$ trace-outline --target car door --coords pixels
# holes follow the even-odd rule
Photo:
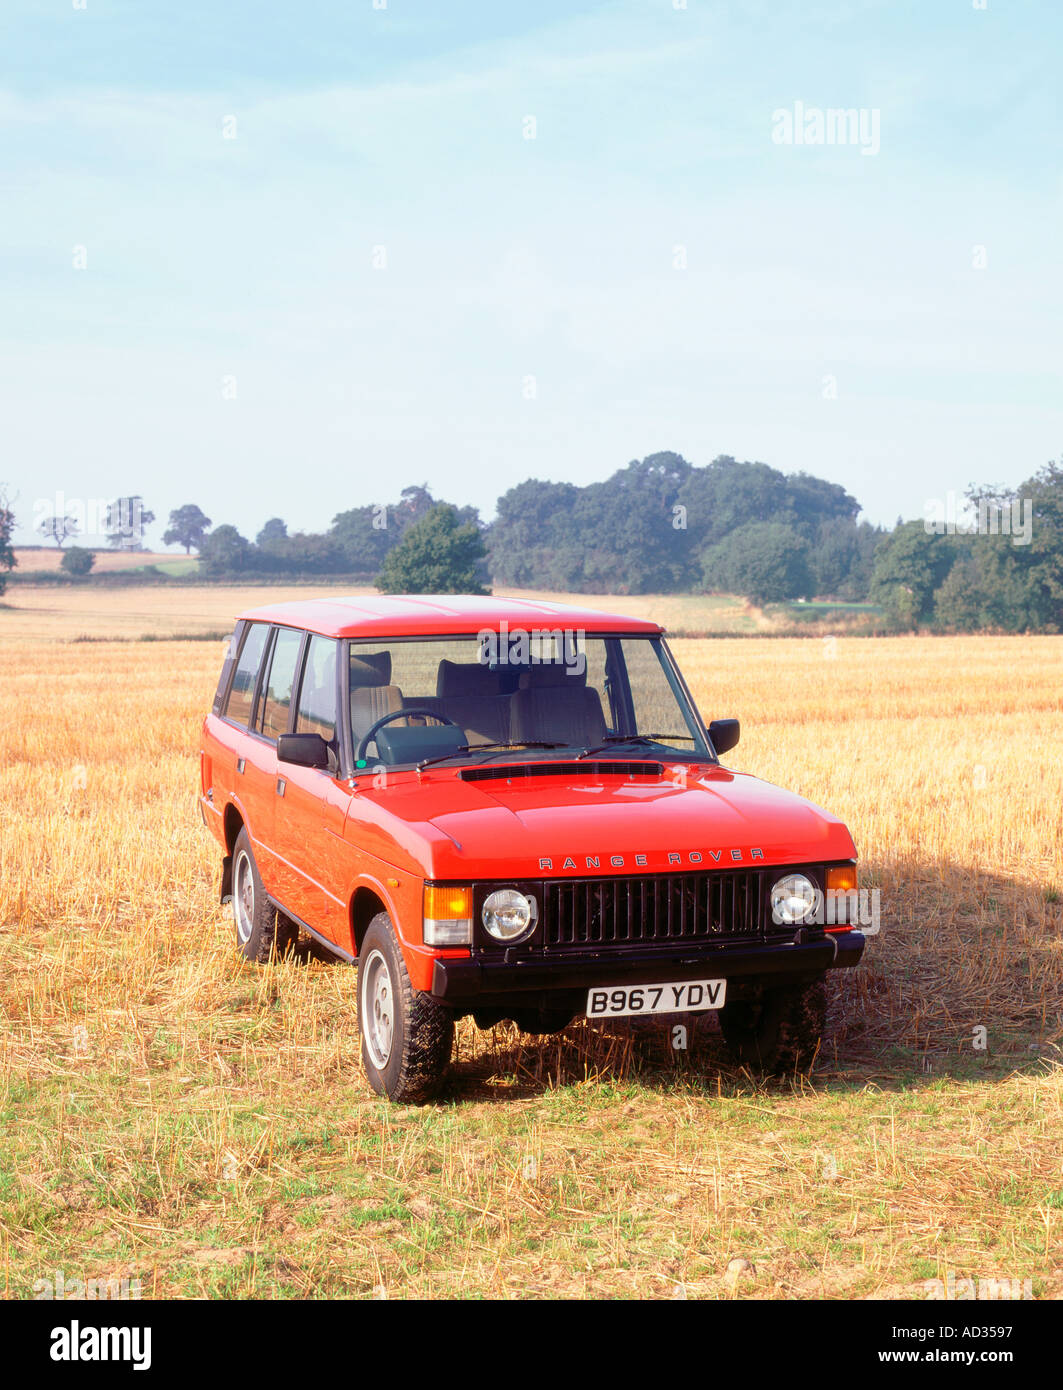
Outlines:
[[[272,791],[265,772],[259,767],[260,749],[251,731],[263,665],[270,642],[270,626],[266,623],[249,623],[243,632],[233,675],[224,705],[220,710],[219,738],[211,750],[210,780],[215,790],[214,803],[222,807],[230,801],[236,806],[252,840],[253,850],[261,871],[262,850],[273,818]]]
[[[254,802],[254,836],[256,860],[267,892],[277,901],[298,911],[291,899],[295,875],[284,851],[283,835],[278,838],[278,804],[284,792],[284,777],[278,770],[277,741],[280,735],[289,731],[292,697],[306,634],[299,629],[275,626],[271,630],[249,731],[244,776],[247,794]]]
[[[286,860],[291,886],[290,910],[308,925],[346,949],[349,942],[347,863],[348,853],[342,834],[350,793],[339,778],[340,754],[338,663],[340,644],[336,639],[311,634],[305,649],[292,733],[317,733],[328,743],[334,762],[329,770],[279,763],[278,776],[284,786],[277,800],[275,830],[278,849]]]

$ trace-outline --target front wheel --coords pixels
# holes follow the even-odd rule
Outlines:
[[[387,912],[373,918],[359,952],[357,992],[359,1025],[363,1065],[372,1089],[396,1102],[417,1103],[429,1099],[439,1088],[450,1059],[454,1028],[453,1015],[425,993],[413,988]]]
[[[780,1075],[809,1070],[819,1049],[825,1027],[826,1009],[826,989],[822,977],[801,986],[766,988],[757,1000],[739,1000],[724,1006],[720,1013],[720,1025],[725,1042],[736,1064],[766,1073]]]

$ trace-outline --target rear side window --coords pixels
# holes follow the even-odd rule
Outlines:
[[[257,678],[269,628],[265,623],[251,624],[247,630],[236,667],[225,713],[228,718],[246,727],[249,723]]]
[[[337,659],[338,641],[315,635],[310,641],[302,682],[295,728],[295,733],[316,733],[335,747],[337,723]]]
[[[288,721],[299,656],[304,634],[300,631],[288,628],[278,628],[276,632],[269,661],[268,676],[264,679],[256,723],[259,732],[274,741],[288,731]]]
[[[246,623],[242,620],[237,623],[231,638],[227,644],[223,665],[212,707],[212,713],[216,715],[222,713],[234,668],[237,660]]]

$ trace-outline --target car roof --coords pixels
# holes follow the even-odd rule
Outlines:
[[[370,638],[475,633],[484,630],[498,630],[503,619],[511,629],[547,628],[657,635],[664,631],[658,623],[545,600],[450,594],[440,595],[339,596],[265,605],[239,614],[241,620],[273,623],[304,629],[329,637]]]

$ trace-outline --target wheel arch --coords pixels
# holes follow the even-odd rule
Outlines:
[[[362,944],[371,922],[375,916],[382,912],[386,913],[394,919],[393,908],[376,888],[363,884],[357,887],[352,897],[349,909],[353,952],[354,956],[360,956]]]
[[[233,851],[237,837],[245,824],[244,816],[234,801],[230,801],[226,806],[223,815],[223,827],[227,852],[230,856]]]
[[[225,807],[223,815],[223,830],[226,853],[223,859],[221,884],[219,898],[223,904],[232,896],[232,857],[236,841],[241,831],[245,826],[245,821],[240,809],[231,800]]]

